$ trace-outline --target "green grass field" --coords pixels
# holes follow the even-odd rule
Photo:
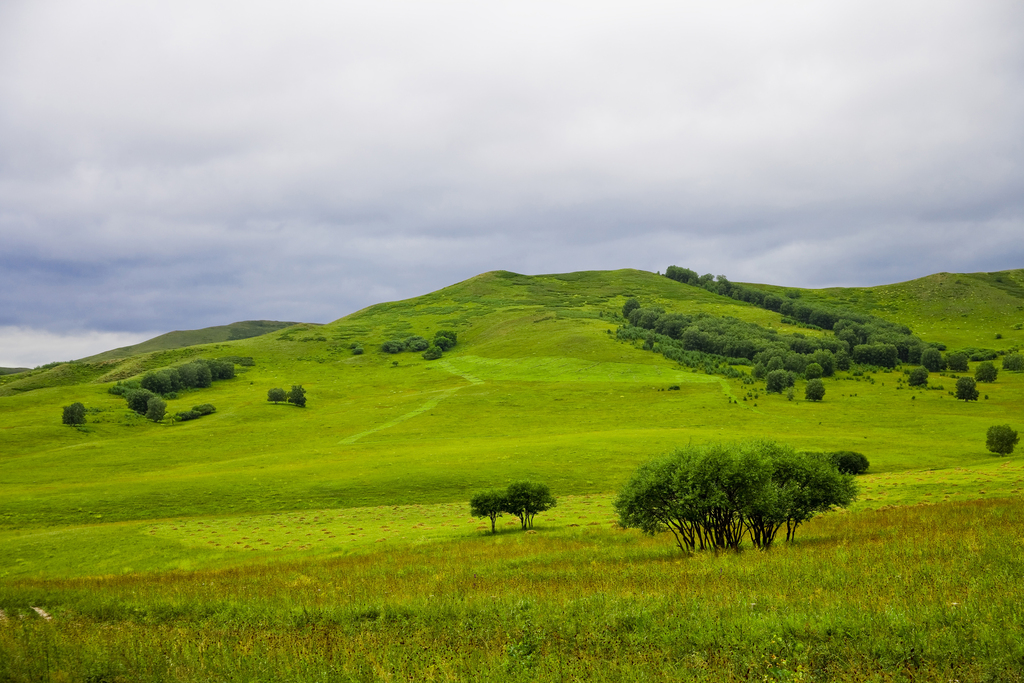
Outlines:
[[[0,377],[0,606],[0,680],[382,680],[939,680],[1009,680],[1024,667],[1024,649],[1005,634],[1020,629],[1021,511],[1024,459],[994,456],[985,449],[985,432],[993,423],[1020,426],[1024,373],[1001,372],[973,404],[949,396],[956,378],[932,374],[932,390],[906,389],[901,369],[828,378],[824,402],[810,402],[766,394],[763,386],[696,372],[614,338],[622,304],[629,295],[673,311],[726,315],[787,331],[779,315],[644,272],[626,270],[529,277],[498,271],[422,297],[374,306],[327,325],[294,325],[262,336],[83,362]],[[638,464],[683,444],[767,436],[803,450],[857,450],[872,461],[853,508],[815,520],[792,547],[735,555],[682,557],[669,541],[614,529],[611,499]],[[985,276],[933,276],[976,284],[954,328],[945,305],[905,284],[890,286],[899,303],[883,312],[877,295],[806,292],[904,322],[928,340],[1000,349],[1012,347],[1016,272]],[[106,392],[112,382],[194,357],[252,356],[255,366],[237,368],[237,376],[167,402],[169,413],[212,402],[218,412],[191,422],[154,424],[128,411],[122,399]],[[505,523],[496,537],[467,511],[471,493],[522,478],[546,482],[561,502],[528,535]],[[436,361],[376,352],[386,339],[456,329],[460,344]],[[305,386],[307,408],[267,403],[269,387]],[[89,422],[78,430],[60,425],[61,405],[85,403]],[[1004,339],[981,343],[996,321]]]

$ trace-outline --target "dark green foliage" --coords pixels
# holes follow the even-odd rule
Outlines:
[[[283,401],[287,400],[287,394],[283,388],[273,388],[268,390],[268,396],[267,400],[276,404]]]
[[[197,360],[179,367],[179,373],[185,386],[192,388],[207,388],[211,386],[213,380],[213,376],[210,367],[205,361]]]
[[[305,389],[300,385],[293,385],[288,396],[288,402],[293,404],[298,407],[306,407]]]
[[[911,386],[926,386],[928,382],[929,373],[928,369],[923,366],[920,366],[910,371],[908,379],[908,384]]]
[[[138,380],[128,380],[126,381],[119,381],[108,389],[108,393],[119,396],[124,395],[128,390],[141,388]]]
[[[962,376],[957,380],[955,394],[956,400],[973,401],[977,401],[979,397],[979,393],[976,387],[976,383],[974,378],[967,376]]]
[[[150,399],[157,395],[152,392],[142,387],[137,389],[129,389],[123,395],[126,401],[128,408],[141,415],[145,415],[148,409],[148,403]]]
[[[694,271],[687,268],[683,268],[672,265],[665,270],[665,276],[676,281],[686,284],[697,284],[698,280],[698,274]]]
[[[183,388],[181,378],[178,370],[174,368],[167,368],[154,372],[149,372],[144,375],[140,381],[141,387],[154,393],[162,395],[177,391]]]
[[[826,349],[817,349],[811,356],[812,362],[818,364],[821,368],[823,377],[829,377],[833,376],[836,368],[836,362],[834,353]]]
[[[412,336],[404,340],[405,349],[415,352],[421,352],[426,350],[430,344],[424,337],[416,335],[418,336]]]
[[[623,306],[622,311],[622,316],[628,319],[631,312],[641,307],[639,300],[635,296],[627,299]]]
[[[442,337],[449,339],[453,345],[457,343],[457,332],[453,330],[440,330],[435,333],[435,340]]]
[[[173,419],[180,422],[183,421],[187,421],[197,419],[203,416],[200,413],[194,410],[185,411],[176,413]]]
[[[931,372],[939,372],[946,369],[946,362],[943,358],[941,352],[935,348],[926,348],[921,352],[920,364]]]
[[[810,379],[807,383],[805,390],[805,399],[812,401],[821,401],[825,394],[825,388],[821,379]]]
[[[975,371],[975,379],[979,382],[991,383],[996,381],[998,371],[992,362],[987,361],[979,364]]]
[[[206,404],[194,405],[191,410],[198,413],[202,416],[212,414],[216,411],[215,407],[211,404]]]
[[[520,481],[511,483],[504,494],[504,507],[502,511],[518,517],[523,529],[532,528],[535,515],[556,506],[557,501],[551,494],[547,485],[525,481]]]
[[[86,423],[86,410],[84,404],[77,402],[63,408],[62,419],[62,424],[70,426],[77,426]]]
[[[393,354],[402,353],[405,349],[405,343],[401,340],[392,339],[381,345],[380,351],[386,353]]]
[[[869,461],[862,453],[850,451],[838,451],[827,454],[841,473],[847,474],[858,475],[867,471],[869,467]]]
[[[145,412],[145,416],[146,418],[155,422],[159,422],[163,420],[166,412],[166,402],[159,396],[155,395],[150,397],[147,403],[147,408]]]
[[[812,362],[805,366],[804,373],[805,377],[810,380],[815,379],[820,379],[823,375],[823,369],[818,363]]]
[[[986,444],[988,450],[994,453],[1002,455],[1008,455],[1012,453],[1016,444],[1019,442],[1019,437],[1018,432],[1014,430],[1008,425],[999,425],[988,428]]]
[[[849,371],[851,364],[851,359],[848,353],[844,350],[838,350],[835,355],[836,369],[842,371]]]
[[[230,362],[222,360],[212,360],[207,362],[211,375],[212,380],[233,379],[235,375],[234,364]]]
[[[798,526],[815,515],[837,506],[845,508],[856,496],[856,486],[851,475],[842,475],[829,458],[797,453],[790,448],[770,441],[749,441],[738,444],[717,444],[688,447],[642,466],[618,496],[614,504],[622,527],[639,529],[650,534],[670,529],[680,550],[737,549],[746,535],[759,548],[770,548],[780,528],[786,526],[788,540],[792,540]]]
[[[423,352],[422,357],[426,360],[433,360],[441,358],[443,354],[441,348],[435,345],[431,345],[427,350]]]
[[[794,374],[786,370],[779,369],[768,372],[766,380],[766,391],[769,393],[782,393],[785,389],[794,385],[795,379]]]
[[[950,353],[945,357],[946,367],[949,371],[958,372],[967,372],[969,369],[969,358],[967,354],[961,353]]]
[[[447,351],[454,347],[457,343],[457,333],[450,330],[440,330],[434,335],[433,345],[439,348],[443,351]]]
[[[1024,356],[1018,353],[1011,353],[1004,356],[1002,363],[1002,369],[1008,371],[1013,371],[1018,372],[1024,370]]]
[[[472,516],[477,517],[487,517],[491,520],[492,533],[496,533],[496,521],[497,517],[501,516],[507,506],[505,492],[498,490],[491,490],[475,494],[470,501],[470,511]]]
[[[896,346],[892,344],[882,343],[864,344],[858,345],[853,348],[853,357],[854,361],[860,364],[888,368],[895,368],[899,360],[898,350]]]
[[[364,351],[363,347],[359,346],[354,346],[351,350],[353,355],[361,355],[365,352]]]

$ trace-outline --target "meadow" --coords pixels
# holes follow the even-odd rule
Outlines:
[[[984,433],[991,424],[1020,425],[1024,375],[1002,371],[977,402],[958,402],[949,394],[956,377],[932,374],[931,389],[908,389],[901,369],[841,373],[825,381],[826,397],[818,403],[769,394],[759,385],[693,371],[614,337],[622,304],[629,295],[671,311],[728,315],[786,332],[779,315],[637,270],[530,277],[492,272],[422,297],[375,306],[326,325],[297,325],[257,337],[90,360],[0,377],[0,670],[0,680],[1019,680],[1024,654],[1020,645],[1021,506],[1024,460],[987,453]],[[640,463],[686,443],[768,436],[808,451],[857,450],[872,462],[850,511],[825,515],[801,530],[796,543],[764,552],[683,557],[667,539],[623,531],[614,526],[613,495]],[[154,424],[130,412],[108,389],[114,381],[194,358],[253,357],[234,377],[168,401],[169,413],[212,402],[218,412],[191,422]],[[525,478],[547,483],[560,501],[529,534],[505,517],[495,537],[484,520],[470,518],[466,501],[473,492]],[[438,361],[375,351],[384,340],[456,329],[460,343]],[[985,280],[973,290],[974,306],[1001,312],[1006,291]],[[308,408],[267,403],[268,388],[304,385]],[[905,307],[927,317],[930,331],[952,326],[939,303],[919,304],[907,293]],[[946,342],[953,350],[989,333],[990,316],[954,320],[973,329]],[[78,430],[60,425],[60,405],[85,403],[89,422]]]

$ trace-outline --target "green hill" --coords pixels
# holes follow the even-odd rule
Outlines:
[[[29,371],[29,368],[4,368],[0,367],[0,375],[17,374],[23,372]]]
[[[244,339],[258,336],[297,324],[293,322],[259,320],[237,322],[226,325],[203,328],[194,330],[172,331],[137,344],[118,348],[81,359],[80,362],[93,362],[117,359],[158,351],[174,349],[198,345]]]
[[[98,357],[0,378],[0,609],[23,618],[0,623],[0,680],[254,680],[279,678],[285,661],[294,680],[321,680],[329,668],[338,680],[679,680],[713,680],[726,668],[740,679],[871,680],[897,666],[973,681],[1015,670],[1020,647],[1002,637],[1021,628],[1016,537],[1024,459],[992,456],[985,448],[985,430],[995,424],[1021,425],[1024,373],[1003,371],[975,403],[950,396],[956,377],[932,372],[929,389],[909,387],[903,370],[854,366],[827,379],[823,402],[803,401],[804,380],[798,380],[793,395],[769,394],[744,363],[708,374],[616,335],[627,298],[702,320],[726,316],[761,326],[780,338],[827,339],[832,333],[787,325],[781,315],[647,272],[623,270],[534,276],[492,271],[418,298],[379,304],[324,325],[297,324],[257,336]],[[617,529],[611,499],[639,464],[683,444],[765,437],[808,451],[853,450],[872,462],[850,514],[828,514],[808,525],[798,543],[765,553],[683,556],[667,541]],[[938,276],[889,287],[899,299],[890,311],[878,291],[800,290],[800,297],[851,307],[911,326],[928,341],[981,345],[949,324],[953,303],[942,287],[968,287],[962,324],[978,335],[994,320],[1005,322],[1001,349],[1014,344],[1012,283],[978,276]],[[211,403],[217,412],[185,422],[147,422],[109,390],[115,383],[199,359],[241,359],[235,376],[167,399],[169,415]],[[470,494],[521,479],[546,482],[560,502],[531,532],[512,532],[506,521],[497,536],[466,512]],[[384,342],[418,336],[431,340],[440,329],[456,331],[459,344],[431,362],[417,352],[382,353]],[[267,390],[303,385],[308,407],[268,403]],[[87,406],[87,423],[79,429],[61,425],[61,408],[74,401]],[[51,626],[32,607],[54,612]],[[384,652],[370,668],[365,653]]]

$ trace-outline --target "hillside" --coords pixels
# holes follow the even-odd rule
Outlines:
[[[493,271],[420,297],[379,304],[324,325],[297,324],[259,336],[82,361],[0,378],[0,613],[0,680],[324,680],[326,670],[337,680],[716,680],[723,669],[743,680],[874,680],[916,658],[914,680],[999,680],[1016,670],[1020,613],[1018,542],[1024,458],[993,456],[984,446],[989,425],[1020,424],[1024,373],[1003,370],[974,403],[950,396],[956,377],[932,372],[928,388],[908,386],[903,368],[852,367],[824,379],[824,401],[803,401],[804,378],[797,379],[793,396],[768,392],[745,358],[697,369],[668,360],[654,345],[617,336],[627,299],[699,322],[727,317],[757,325],[766,338],[826,345],[833,333],[790,325],[779,314],[646,272],[621,270],[533,276]],[[611,501],[639,464],[681,445],[766,437],[809,451],[854,450],[872,463],[850,512],[824,514],[804,527],[797,542],[762,552],[681,555],[666,538],[618,529]],[[233,358],[236,376],[167,396],[168,414],[211,403],[217,411],[196,420],[154,423],[130,411],[110,387],[150,371],[197,361]],[[505,517],[497,535],[466,511],[472,493],[522,479],[547,483],[560,502],[527,533]],[[439,329],[456,331],[459,343],[432,362],[417,352],[382,353],[383,343],[416,335],[431,339]],[[914,310],[919,328],[940,334],[950,313],[935,298],[901,301],[891,320]],[[964,321],[981,331],[998,288],[971,277],[953,275],[978,293]],[[268,388],[305,387],[307,407],[268,403]],[[84,403],[88,422],[77,429],[61,425],[62,405]],[[803,289],[799,296],[839,302],[825,293]],[[847,301],[868,311],[866,295]],[[369,666],[365,653],[385,653]]]
[[[228,341],[245,339],[270,333],[298,323],[277,321],[258,320],[254,321],[245,321],[193,330],[173,331],[133,345],[121,347],[80,359],[79,362],[94,362],[124,358],[153,352]]]

